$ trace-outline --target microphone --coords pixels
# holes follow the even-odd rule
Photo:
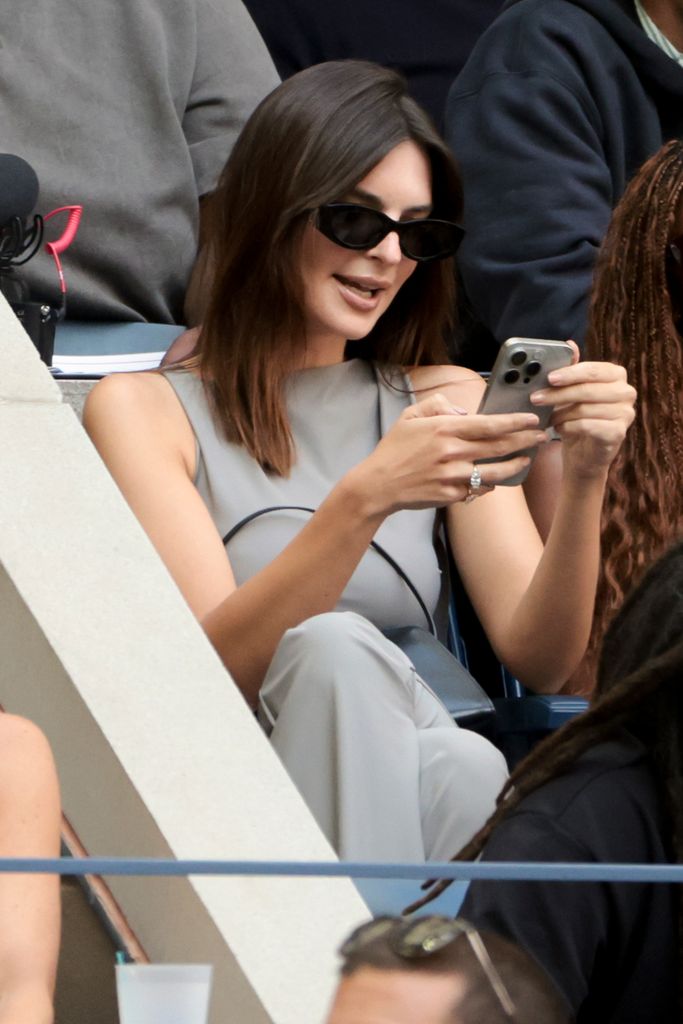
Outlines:
[[[47,220],[55,213],[69,212],[69,219],[66,230],[61,238],[47,244],[46,248],[55,262],[59,276],[62,303],[56,308],[50,301],[32,295],[26,282],[14,273],[15,268],[29,261],[37,252],[43,240],[44,220],[40,214],[31,215],[39,196],[39,182],[35,171],[27,161],[14,154],[0,153],[0,290],[12,307],[15,314],[38,350],[41,358],[47,365],[51,366],[56,322],[64,317],[66,288],[59,255],[73,239],[77,229],[81,211],[81,207],[63,207],[47,215]]]
[[[43,238],[43,222],[39,214],[35,216],[31,225],[27,227],[27,221],[38,199],[39,185],[35,170],[22,158],[13,154],[1,153],[0,158],[0,275],[11,274],[11,267],[27,262],[37,251]],[[21,286],[15,279],[0,276],[0,290],[9,298],[18,301],[21,296]]]
[[[5,153],[0,153],[0,227],[16,216],[25,221],[33,210],[37,203],[39,191],[39,182],[35,171],[27,161],[16,155]]]

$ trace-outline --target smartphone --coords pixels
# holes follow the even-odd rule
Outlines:
[[[570,365],[574,358],[574,349],[566,341],[522,338],[515,337],[509,339],[502,345],[487,383],[487,387],[479,407],[478,413],[533,412],[539,417],[539,429],[547,429],[553,411],[551,407],[535,407],[529,400],[531,394],[547,385],[548,374],[553,370]],[[508,460],[524,453],[533,460],[537,451],[535,447],[521,450],[497,459],[493,458],[477,460],[481,464]],[[522,483],[530,469],[530,463],[524,470],[500,482],[498,486],[510,486]]]

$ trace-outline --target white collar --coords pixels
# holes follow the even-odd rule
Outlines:
[[[636,11],[644,31],[650,40],[656,45],[669,57],[683,67],[683,52],[679,51],[661,31],[643,7],[641,0],[634,0]]]

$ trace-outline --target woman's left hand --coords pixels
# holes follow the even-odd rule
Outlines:
[[[563,468],[583,477],[603,476],[615,457],[634,418],[635,390],[628,382],[625,368],[612,363],[576,361],[570,366],[553,371],[548,375],[549,386],[532,394],[531,399],[533,405],[551,405],[555,409],[551,422],[563,440]],[[580,353],[574,343],[570,342],[576,350],[577,361]]]

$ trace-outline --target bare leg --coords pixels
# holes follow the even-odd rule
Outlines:
[[[50,1024],[53,1020],[53,995],[60,930],[59,879],[57,875],[0,874],[0,1024]],[[48,743],[38,728],[29,722],[11,715],[0,714],[0,857],[55,857],[59,855],[60,839],[60,803],[57,776]]]

